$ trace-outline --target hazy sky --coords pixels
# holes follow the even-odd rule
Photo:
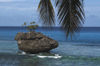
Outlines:
[[[23,23],[24,22],[36,21],[39,25],[41,25],[40,21],[41,21],[39,18],[37,11],[37,7],[39,2],[39,0],[0,0],[0,26],[21,26]],[[96,27],[100,27],[100,0],[85,0],[84,4],[85,8],[86,17],[84,25],[85,26],[89,27],[87,26]]]

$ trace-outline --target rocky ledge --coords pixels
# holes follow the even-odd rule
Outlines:
[[[26,33],[20,32],[16,35],[15,40],[17,40],[18,44],[18,47],[19,49],[28,53],[34,53],[32,54],[44,52],[48,52],[53,49],[58,47],[58,42],[46,36],[39,32],[34,32],[36,31],[32,32],[28,32]]]

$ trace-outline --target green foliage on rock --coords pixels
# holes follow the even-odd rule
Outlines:
[[[22,26],[26,26],[27,24],[25,21],[23,25],[22,23]]]
[[[34,22],[30,22],[30,24],[28,26],[26,22],[24,22],[23,26],[25,26],[28,31],[34,31],[37,27],[38,29],[38,24],[37,26],[36,22],[32,21]]]

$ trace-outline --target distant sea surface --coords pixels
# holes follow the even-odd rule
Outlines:
[[[58,41],[59,43],[59,47],[53,50],[51,50],[51,53],[48,53],[44,54],[46,53],[34,54],[23,54],[21,51],[20,53],[17,45],[17,41],[14,40],[15,37],[18,32],[28,32],[25,27],[9,27],[5,26],[7,27],[0,27],[0,66],[100,66],[100,27],[85,27],[81,28],[80,32],[76,32],[73,36],[71,40],[71,38],[66,38],[66,34],[63,29],[62,29],[59,27],[54,27],[50,28],[46,27],[40,27],[35,30],[35,31],[40,32],[41,32],[47,36],[48,36]],[[53,55],[55,58],[55,54],[57,54],[63,57],[61,58],[56,59],[52,57],[53,58],[50,58],[48,57]],[[38,55],[42,56],[46,56],[46,58],[42,58],[38,57]]]
[[[36,29],[37,32],[41,32],[46,35],[60,42],[74,42],[89,43],[100,43],[100,27],[87,27],[81,28],[80,32],[75,33],[72,38],[73,39],[67,38],[66,39],[66,35],[64,31],[64,30],[59,27],[54,27],[50,28],[46,27],[38,27],[40,28]],[[26,28],[22,27],[0,27],[0,40],[5,40],[3,41],[10,40],[14,41],[14,39],[17,33],[20,32],[27,32]]]

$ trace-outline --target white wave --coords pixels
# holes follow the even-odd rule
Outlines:
[[[19,53],[17,54],[19,55],[26,55],[26,52],[21,52]]]
[[[58,59],[63,57],[58,54],[55,54],[55,56],[45,56],[37,55],[37,57],[42,58],[51,58]]]
[[[23,55],[27,54],[25,53],[27,52],[22,52]]]

